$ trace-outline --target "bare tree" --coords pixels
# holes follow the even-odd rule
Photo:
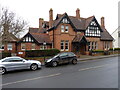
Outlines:
[[[22,32],[26,31],[28,27],[27,22],[21,19],[16,17],[15,15],[16,14],[10,11],[6,8],[1,8],[0,15],[1,13],[0,18],[0,35],[8,33],[8,32],[13,34],[17,37],[19,37],[19,36]]]

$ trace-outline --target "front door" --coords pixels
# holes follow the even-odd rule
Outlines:
[[[82,43],[80,45],[80,54],[85,55],[86,49],[86,44]]]

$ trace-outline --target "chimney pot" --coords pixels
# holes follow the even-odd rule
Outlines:
[[[50,8],[49,13],[49,28],[51,28],[53,23],[53,12],[52,8]]]
[[[44,24],[44,19],[43,18],[39,18],[39,30],[43,29],[42,28],[43,22]]]
[[[101,27],[105,27],[105,24],[104,17],[101,17]]]
[[[80,19],[80,10],[81,9],[77,8],[76,13],[76,18]]]

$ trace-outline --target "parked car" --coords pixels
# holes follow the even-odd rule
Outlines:
[[[49,59],[45,61],[45,66],[51,66],[55,67],[60,64],[70,63],[75,64],[77,64],[77,58],[75,54],[71,52],[62,52],[64,53],[60,53]]]
[[[0,60],[0,62],[1,74],[5,74],[7,71],[20,70],[25,69],[38,70],[36,69],[41,68],[41,63],[39,61],[33,60],[26,60],[20,57],[7,57],[5,58]]]

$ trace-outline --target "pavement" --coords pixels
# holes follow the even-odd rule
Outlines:
[[[80,57],[79,59],[78,57],[78,61],[83,61],[90,60],[99,59],[112,57],[120,56],[120,54],[114,54],[110,55],[106,55],[96,56],[82,55]]]
[[[120,68],[118,64],[120,63],[117,56],[115,58],[114,56],[116,55],[111,55],[110,58],[105,58],[92,60],[77,62],[79,63],[75,65],[69,64],[65,65],[61,65],[57,67],[48,67],[42,66],[42,69],[37,70],[35,71],[27,70],[12,72],[6,73],[6,74],[2,76],[2,88],[114,88],[118,88],[118,74],[119,76],[118,68]],[[81,58],[84,57],[84,59],[89,57],[83,56],[81,56]],[[97,58],[99,56],[94,56],[95,59],[95,57]],[[92,89],[95,90],[97,89]],[[104,89],[100,89],[102,90]]]

